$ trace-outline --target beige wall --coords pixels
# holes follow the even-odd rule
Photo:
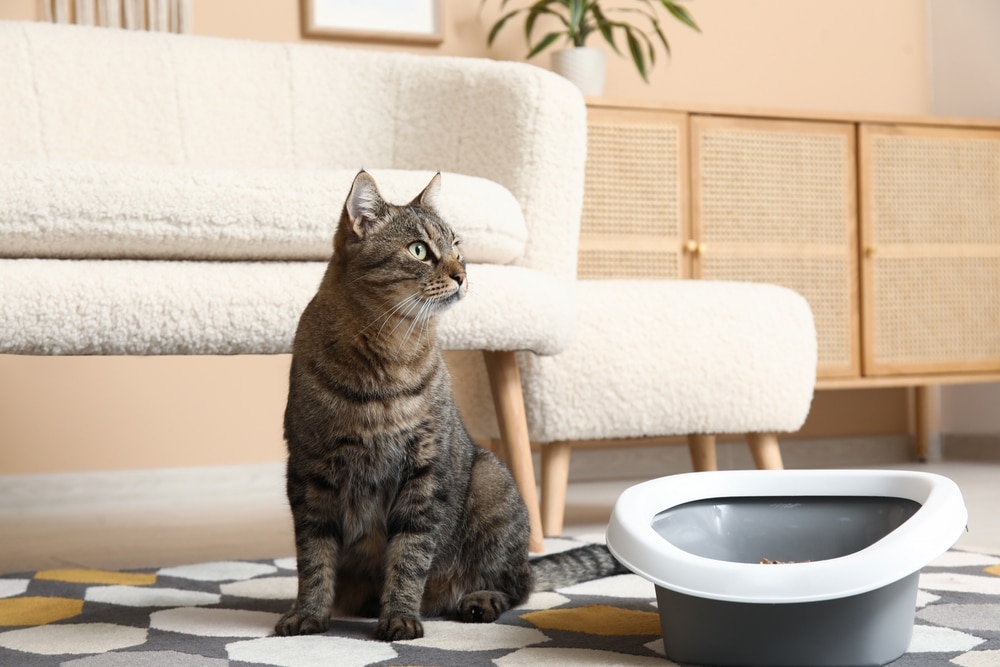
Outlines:
[[[0,356],[0,473],[13,473],[201,465],[270,461],[282,459],[281,425],[288,357],[44,358]],[[674,53],[672,62],[660,62],[647,86],[623,59],[611,55],[607,96],[677,104],[705,104],[817,111],[923,114],[929,110],[925,4],[916,0],[844,0],[836,4],[818,0],[704,0],[688,5],[705,33],[698,35],[676,24],[666,24]],[[299,0],[192,0],[192,26],[196,34],[275,41],[301,41]],[[804,433],[811,435],[903,433],[907,427],[906,395],[904,390],[868,390],[861,392],[825,392],[818,395]],[[439,47],[402,47],[384,44],[359,44],[364,48],[404,48],[413,52],[520,59],[525,50],[519,27],[510,25],[494,50],[486,50],[485,36],[499,0],[491,1],[480,20],[477,0],[442,0],[445,40]],[[41,17],[40,0],[1,0],[0,19],[31,20]],[[535,60],[547,67],[547,53]]]
[[[1000,118],[1000,70],[996,67],[1000,60],[1000,4],[994,0],[963,0],[958,8],[952,0],[928,0],[928,12],[930,104],[932,113],[946,115],[994,118]]]
[[[919,114],[929,111],[929,92],[926,3],[922,0],[840,0],[692,0],[687,4],[703,31],[700,35],[671,20],[663,23],[674,53],[671,61],[660,59],[647,86],[626,59],[610,54],[607,97],[686,104],[703,104],[822,111]],[[271,41],[300,41],[301,0],[191,0],[193,32],[197,34]],[[487,48],[485,38],[499,10],[500,0],[488,0],[480,15],[480,0],[439,0],[442,11],[444,43],[433,47],[351,43],[362,48],[401,49],[415,52],[521,60],[526,52],[520,23],[507,25],[493,49]],[[42,16],[41,0],[1,0],[0,19],[30,20]],[[537,56],[532,62],[548,68],[549,52]],[[597,34],[589,45],[608,48]],[[528,4],[515,0],[511,6]]]
[[[610,52],[606,96],[680,104],[715,104],[800,110],[920,114],[929,111],[925,4],[917,0],[846,0],[834,3],[817,0],[707,0],[688,3],[703,32],[698,34],[671,20],[664,25],[674,55],[671,61],[659,60],[648,85],[642,82],[629,61]],[[193,0],[193,31],[200,34],[279,41],[300,40],[300,0]],[[488,0],[480,15],[478,0],[440,0],[444,21],[444,42],[438,47],[401,47],[383,44],[363,45],[367,48],[402,48],[415,52],[522,60],[527,51],[519,23],[506,26],[495,46],[489,50],[485,38],[499,10],[500,0]],[[547,51],[531,61],[548,68],[550,57]],[[599,36],[594,36],[590,45],[608,48]]]
[[[282,414],[287,386],[288,356],[256,357],[32,357],[0,356],[0,473],[21,473],[120,469],[265,462],[283,459]]]
[[[994,0],[962,0],[961,11],[956,11],[954,0],[929,0],[929,23],[931,107],[932,113],[962,116],[1000,118],[1000,70],[996,66],[1000,61],[1000,4]],[[1000,434],[1000,384],[943,387],[941,394],[941,425],[943,433],[961,435]]]
[[[0,355],[0,474],[103,470],[254,463],[283,460],[284,446],[281,433],[289,357],[285,355],[265,357],[24,357]],[[908,413],[905,390],[874,389],[859,391],[828,391],[817,394],[802,437],[833,437],[898,434],[907,431]]]

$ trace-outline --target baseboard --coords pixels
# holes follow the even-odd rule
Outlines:
[[[862,467],[912,461],[912,438],[901,436],[842,438],[785,439],[780,441],[784,466],[791,469],[812,468]],[[649,446],[623,446],[605,449],[580,448],[573,450],[570,467],[570,481],[595,481],[617,479],[639,479],[692,471],[688,449],[684,444]],[[717,461],[720,469],[749,469],[754,467],[748,448],[742,441],[720,441],[717,445]],[[536,453],[536,470],[539,465]]]
[[[944,434],[941,438],[942,455],[945,460],[968,461],[1000,461],[1000,434],[980,434],[966,435]]]
[[[208,500],[235,502],[251,497],[284,506],[284,463],[167,469],[0,476],[0,511],[39,510],[48,505],[71,506],[78,502],[105,504],[109,507],[164,502],[196,503]],[[620,446],[606,449],[580,448],[573,451],[570,469],[570,481],[586,482],[627,479],[637,480],[691,471],[691,465],[687,447],[682,443],[652,446]],[[826,468],[874,466],[912,461],[912,440],[906,436],[870,437],[822,439],[782,439],[781,448],[786,468]],[[1000,435],[972,436],[947,435],[942,438],[944,460],[1000,460]],[[734,440],[717,443],[717,458],[720,469],[749,469],[754,467],[747,447],[742,441]],[[539,471],[538,453],[534,464]]]
[[[38,511],[53,507],[73,507],[81,503],[92,509],[97,505],[105,505],[110,509],[127,506],[167,503],[239,502],[243,499],[273,499],[279,503],[285,504],[285,463],[215,466],[111,471],[14,475],[0,475],[0,511]]]

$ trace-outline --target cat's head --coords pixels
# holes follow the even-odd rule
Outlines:
[[[440,191],[441,174],[436,174],[422,192],[406,205],[392,205],[383,199],[372,176],[362,170],[355,178],[345,203],[334,241],[334,261],[340,265],[340,278],[349,289],[370,290],[372,296],[399,307],[397,313],[404,318],[425,319],[445,309],[466,295],[468,289],[466,270],[460,249],[460,239],[436,212],[435,203]]]

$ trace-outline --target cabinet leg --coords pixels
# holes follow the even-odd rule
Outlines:
[[[718,469],[716,447],[716,439],[714,435],[694,434],[687,435],[690,456],[692,462],[693,470],[697,472],[706,471],[714,471]]]
[[[515,351],[484,351],[484,355],[500,431],[506,462],[512,474],[528,510],[530,525],[530,536],[529,547],[532,552],[544,552],[544,543],[538,498],[520,377]]]
[[[783,463],[779,443],[775,433],[751,433],[746,435],[747,440],[756,468],[763,470],[783,470]]]
[[[921,462],[926,462],[932,458],[937,458],[939,446],[940,430],[940,389],[937,385],[915,386],[913,394],[914,434],[914,458]]]

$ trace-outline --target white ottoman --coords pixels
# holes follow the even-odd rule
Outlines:
[[[758,468],[782,468],[776,433],[800,429],[810,408],[816,376],[817,344],[812,312],[804,298],[789,289],[767,284],[694,280],[663,281],[598,280],[577,282],[577,333],[571,347],[558,355],[544,357],[521,353],[519,361],[530,440],[542,448],[542,524],[546,536],[561,533],[571,447],[574,442],[688,435],[695,470],[715,470],[715,434],[746,434]],[[495,421],[473,409],[465,417],[475,437],[496,438]]]
[[[781,460],[775,433],[796,431],[803,424],[811,404],[816,376],[817,344],[812,312],[804,298],[787,288],[764,284],[692,280],[672,281],[578,281],[578,326],[575,341],[563,354],[547,357],[521,355],[521,371],[530,438],[543,446],[542,497],[543,530],[548,536],[561,533],[571,446],[574,441],[634,438],[675,435],[688,435],[695,470],[715,469],[715,434],[747,434],[758,468],[781,468]]]

